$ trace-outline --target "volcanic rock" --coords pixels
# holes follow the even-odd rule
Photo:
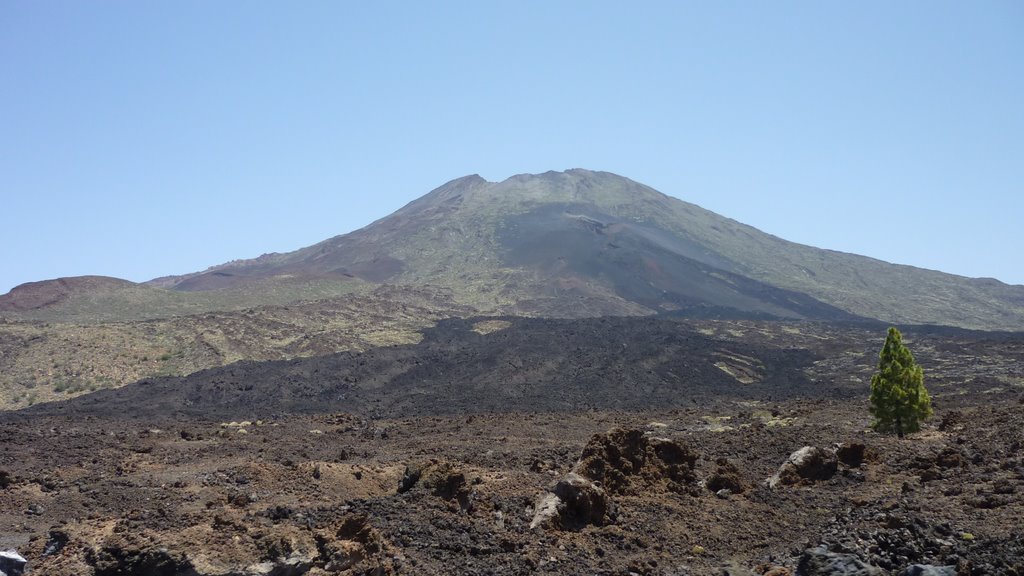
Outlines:
[[[549,527],[577,530],[587,525],[604,525],[614,520],[614,506],[608,495],[637,495],[664,492],[683,492],[692,490],[696,480],[694,470],[697,454],[684,443],[662,438],[648,438],[640,430],[616,428],[604,434],[595,434],[585,447],[573,471],[562,478],[549,491],[538,498],[530,528]]]
[[[558,527],[560,523],[559,520],[559,507],[564,505],[563,501],[556,495],[550,492],[546,492],[539,497],[535,506],[535,512],[529,526],[531,530],[541,527]]]
[[[855,442],[846,442],[839,445],[836,450],[836,456],[841,463],[849,467],[856,468],[861,466],[865,459],[866,447],[863,443]]]
[[[403,493],[411,490],[418,485],[428,493],[446,500],[456,500],[463,511],[470,511],[472,507],[472,491],[468,484],[465,473],[450,463],[433,460],[425,463],[407,465],[399,486],[398,492]]]
[[[564,504],[564,508],[560,512],[560,517],[564,527],[581,527],[588,524],[603,525],[609,520],[610,504],[604,491],[592,482],[574,473],[569,473],[554,486],[554,493]]]
[[[569,473],[555,484],[549,492],[540,496],[535,507],[536,511],[530,525],[531,530],[542,527],[571,530],[578,530],[588,525],[605,525],[613,520],[613,506],[604,490],[593,482],[575,473]]]
[[[594,435],[584,449],[575,470],[579,475],[598,483],[610,493],[632,495],[654,491],[686,492],[691,490],[695,482],[694,465],[698,456],[685,442],[659,438],[647,438],[640,430],[616,428],[607,433]]]
[[[147,574],[157,576],[172,576],[182,572],[187,573],[192,567],[182,556],[171,553],[167,549],[134,541],[114,538],[98,548],[89,550],[86,557],[88,564],[94,567],[96,576],[114,576],[124,574]]]
[[[838,461],[835,454],[814,446],[806,446],[792,453],[789,457],[780,467],[776,473],[767,481],[769,488],[773,488],[780,484],[787,485],[831,479],[838,468]]]
[[[389,544],[370,523],[368,517],[360,514],[347,517],[334,529],[318,532],[316,537],[320,553],[319,561],[326,572],[345,572],[353,574],[393,574],[391,562],[388,558],[390,550]]]
[[[708,489],[717,494],[725,489],[731,494],[741,494],[746,490],[746,486],[738,469],[733,463],[724,458],[720,458],[715,461],[717,467],[715,471],[707,480],[705,485]]]
[[[27,560],[14,550],[8,550],[6,551],[0,551],[0,574],[4,574],[7,576],[22,576]]]
[[[869,564],[852,554],[830,552],[826,546],[807,549],[802,555],[796,572],[797,576],[883,576],[883,571],[879,568]]]

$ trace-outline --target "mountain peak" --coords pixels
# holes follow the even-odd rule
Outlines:
[[[612,179],[629,180],[629,179],[619,175],[610,172],[596,171],[583,168],[572,168],[562,171],[551,170],[541,173],[522,173],[511,176],[502,182],[539,180],[546,181],[566,181],[570,180],[575,181],[587,179]]]
[[[486,312],[568,317],[579,316],[665,313],[729,316],[834,319],[875,318],[888,322],[945,324],[986,328],[1014,328],[1024,325],[1024,296],[1019,290],[792,243],[662,193],[650,187],[614,173],[575,168],[536,174],[517,174],[495,183],[473,174],[454,179],[366,227],[290,253],[226,265],[160,285],[186,291],[222,289],[280,277],[313,278],[327,282],[361,282],[437,286],[450,291],[454,300]]]
[[[490,183],[478,174],[472,174],[457,178],[450,181],[437,188],[438,190],[456,187],[470,187],[488,184]]]

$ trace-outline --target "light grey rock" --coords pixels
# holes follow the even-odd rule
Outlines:
[[[559,507],[563,505],[562,501],[554,493],[545,493],[539,499],[535,509],[535,513],[531,521],[529,526],[531,530],[543,527],[554,526],[557,522],[559,511]]]
[[[805,480],[814,481],[831,479],[838,469],[838,461],[835,453],[813,446],[805,446],[792,453],[773,476],[767,480],[767,484],[770,488],[774,488],[780,484],[787,485],[797,484]]]

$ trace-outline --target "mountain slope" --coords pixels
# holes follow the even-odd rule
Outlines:
[[[941,324],[987,330],[1024,331],[1024,286],[1010,286],[991,280],[974,280],[791,243],[611,174],[575,170],[516,176],[496,184],[474,175],[454,180],[367,227],[293,252],[228,263],[202,272],[140,284],[104,277],[68,278],[25,284],[0,297],[0,408],[65,397],[158,375],[181,375],[243,359],[280,360],[417,340],[418,330],[442,318],[480,314],[573,318],[662,313],[701,318],[779,318],[842,321],[870,318],[901,324]]]
[[[835,320],[861,317],[900,323],[933,323],[985,329],[1024,330],[1024,286],[1010,286],[991,279],[971,279],[788,242],[614,174],[579,170],[515,176],[496,184],[475,175],[456,179],[363,229],[292,252],[233,262],[196,274],[155,280],[154,285],[184,291],[205,291],[235,288],[273,277],[357,278],[370,282],[440,286],[450,289],[459,301],[485,311],[571,317],[675,311],[696,316],[762,316]]]
[[[457,413],[517,411],[528,412],[658,408],[706,405],[717,398],[778,399],[827,394],[834,398],[851,392],[811,382],[802,371],[818,357],[810,351],[714,339],[677,320],[620,317],[571,320],[511,318],[503,319],[448,319],[423,332],[423,340],[414,344],[275,362],[242,362],[195,373],[183,378],[162,378],[140,382],[117,391],[98,392],[71,402],[38,405],[27,412],[37,414],[68,412],[103,413],[216,415],[223,418],[263,419],[280,413],[338,411],[390,418]],[[742,384],[724,367],[723,360],[735,358],[755,367],[757,384]],[[501,324],[499,328],[481,335],[480,325],[489,321]]]
[[[0,317],[9,317],[13,320],[86,323],[121,322],[168,318],[214,312],[234,311],[257,306],[283,305],[300,301],[329,299],[348,295],[369,293],[376,286],[353,278],[339,279],[311,277],[291,278],[268,278],[237,285],[229,289],[199,292],[189,292],[165,289],[151,284],[140,284],[109,277],[83,276],[56,279],[22,284],[0,297]]]
[[[443,291],[381,288],[369,292],[281,305],[261,306],[127,322],[11,322],[0,319],[0,409],[22,407],[38,402],[64,399],[100,388],[115,388],[147,377],[181,375],[242,360],[275,360],[315,356],[419,341],[421,330],[446,317],[472,315],[472,310],[454,305]],[[132,290],[104,293],[113,303],[142,290],[138,287]],[[195,293],[176,293],[188,302],[197,303]],[[45,312],[69,311],[59,307]],[[170,292],[147,287],[152,292]]]

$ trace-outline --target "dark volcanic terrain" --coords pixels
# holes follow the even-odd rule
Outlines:
[[[0,527],[0,547],[17,547],[35,573],[56,575],[267,574],[841,574],[820,567],[829,563],[865,566],[860,574],[899,574],[911,564],[951,566],[952,574],[1024,574],[1024,460],[1020,449],[1024,436],[1024,336],[909,327],[903,333],[925,371],[937,414],[924,430],[903,440],[868,432],[867,387],[884,335],[883,327],[800,322],[718,321],[629,318],[570,320],[478,318],[443,321],[418,343],[293,361],[233,364],[178,379],[159,379],[0,416]],[[783,473],[774,488],[765,483],[792,453],[805,446],[821,447],[824,463]]]
[[[285,360],[417,341],[417,331],[443,318],[480,315],[555,318],[670,315],[697,319],[769,319],[942,325],[984,330],[1024,330],[1024,286],[1010,286],[992,279],[971,279],[792,243],[611,173],[577,169],[517,176],[495,183],[473,175],[453,180],[366,227],[295,251],[230,262],[196,273],[158,278],[143,284],[92,276],[27,283],[0,297],[0,408],[19,408],[164,376],[180,376],[242,360]]]
[[[59,576],[291,576],[421,574],[558,574],[782,576],[971,576],[1024,574],[1024,287],[924,270],[788,242],[613,174],[573,169],[488,182],[476,175],[454,180],[367,227],[286,254],[271,254],[139,284],[99,276],[27,283],[0,297],[0,410],[0,438],[0,573],[17,576],[22,553],[32,574]],[[936,415],[922,430],[902,440],[870,431],[869,385],[889,323],[899,324],[925,373]]]
[[[425,331],[421,343],[286,361],[242,362],[177,378],[151,379],[119,389],[97,392],[68,402],[38,405],[26,414],[70,413],[103,415],[124,412],[145,416],[174,412],[253,420],[281,413],[339,411],[391,417],[519,411],[524,412],[571,411],[591,409],[641,409],[689,406],[726,395],[752,400],[850,394],[851,390],[811,381],[801,372],[816,360],[812,352],[736,340],[722,341],[674,320],[610,317],[578,320],[515,318],[448,319]],[[738,384],[735,374],[757,385]]]

